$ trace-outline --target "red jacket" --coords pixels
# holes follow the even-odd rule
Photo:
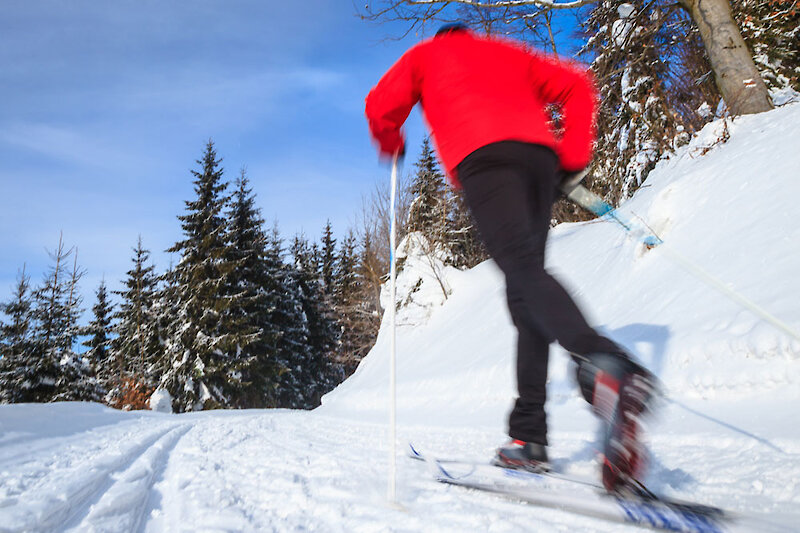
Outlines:
[[[453,169],[470,153],[485,145],[502,140],[515,140],[548,146],[556,152],[565,171],[578,171],[588,165],[595,136],[596,93],[589,73],[584,69],[532,51],[515,41],[479,36],[468,31],[457,31],[434,37],[412,47],[390,68],[366,98],[366,114],[371,132],[383,155],[392,155],[403,147],[402,126],[414,105],[419,101],[443,165],[457,187]],[[545,109],[547,103],[559,103],[562,115],[563,134],[557,137],[552,130]]]

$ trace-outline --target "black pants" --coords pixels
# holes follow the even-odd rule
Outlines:
[[[558,181],[558,159],[550,149],[542,146],[513,141],[504,141],[485,146],[467,156],[457,167],[457,175],[464,189],[466,200],[487,250],[505,275],[509,312],[518,331],[517,375],[519,396],[509,418],[509,436],[523,441],[547,444],[547,427],[545,411],[547,368],[550,343],[557,341],[569,352],[582,355],[598,352],[621,352],[620,348],[610,340],[597,334],[587,323],[580,311],[563,287],[545,269],[545,245],[551,219],[552,205],[556,198]]]

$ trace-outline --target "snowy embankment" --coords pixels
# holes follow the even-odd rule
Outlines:
[[[389,331],[385,322],[374,348],[352,377],[323,399],[323,406],[313,412],[273,411],[210,412],[180,415],[117,412],[90,404],[0,406],[0,531],[636,531],[550,509],[544,510],[432,482],[424,465],[398,457],[398,498],[405,512],[386,506]],[[652,458],[648,483],[657,491],[741,511],[762,513],[789,525],[800,521],[800,345],[673,264],[661,248],[645,249],[608,220],[556,227],[550,239],[549,266],[578,296],[593,323],[635,353],[663,379],[669,397],[647,430]],[[730,141],[712,146],[722,133],[722,123],[710,124],[690,145],[652,172],[645,186],[621,209],[644,220],[670,246],[795,329],[800,329],[800,226],[796,220],[800,212],[800,105],[790,105],[772,112],[738,119],[729,125]],[[490,261],[464,273],[439,267],[408,245],[398,294],[405,304],[398,315],[398,399],[400,444],[410,440],[429,452],[486,460],[504,439],[505,416],[513,398],[514,333],[505,307],[503,279]],[[568,472],[595,476],[595,422],[574,389],[565,353],[555,347],[550,370],[551,456]]]
[[[671,397],[678,400],[736,401],[745,398],[772,398],[778,408],[797,394],[800,380],[800,344],[683,270],[658,247],[650,250],[629,237],[615,222],[605,219],[586,223],[560,225],[551,232],[548,262],[550,270],[572,289],[593,323],[640,357],[664,382]],[[800,202],[800,106],[796,105],[765,114],[741,118],[726,126],[732,138],[726,143],[714,145],[723,133],[723,122],[711,124],[673,158],[658,165],[645,184],[620,210],[645,223],[674,250],[689,258],[727,285],[794,327],[800,330],[800,276]],[[398,403],[402,420],[408,423],[490,423],[506,410],[513,395],[513,330],[505,308],[503,280],[493,263],[487,262],[468,272],[447,272],[452,294],[429,318],[413,307],[400,310],[398,341]],[[353,377],[324,399],[321,412],[377,418],[385,417],[389,334],[385,322],[376,346]],[[567,371],[567,356],[555,348],[550,382],[553,396],[577,397]],[[429,273],[422,288],[436,295],[438,283]],[[407,276],[417,278],[420,268],[401,276],[400,295]],[[779,413],[763,413],[768,420]]]

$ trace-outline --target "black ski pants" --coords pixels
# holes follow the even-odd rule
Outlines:
[[[545,246],[551,219],[552,205],[557,196],[558,174],[558,159],[553,151],[543,146],[515,141],[502,141],[485,146],[468,155],[457,167],[456,171],[479,233],[488,251],[506,278],[508,307],[514,324],[518,330],[517,367],[518,397],[509,418],[509,434],[511,438],[547,445],[547,427],[545,409],[549,343],[557,341],[569,352],[580,355],[602,352],[621,352],[620,348],[610,340],[601,336],[590,327],[568,293],[545,269]]]

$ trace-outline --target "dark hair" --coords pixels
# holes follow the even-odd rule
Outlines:
[[[466,24],[459,22],[449,23],[444,25],[437,31],[435,35],[438,36],[450,33],[465,31],[469,30],[469,28]]]

